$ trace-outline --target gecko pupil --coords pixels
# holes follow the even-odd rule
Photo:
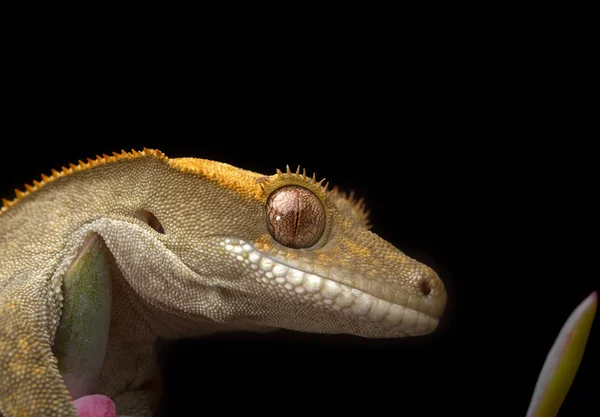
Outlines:
[[[315,244],[323,233],[325,226],[325,210],[320,200],[314,193],[303,187],[291,185],[279,188],[270,195],[267,202],[267,227],[271,235],[278,243],[291,248],[306,248]]]

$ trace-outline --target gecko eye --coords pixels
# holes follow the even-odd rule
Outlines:
[[[325,226],[325,210],[320,200],[314,193],[303,187],[290,185],[278,189],[269,196],[267,203],[267,225],[269,232],[276,241],[285,246],[292,248],[306,248],[315,244],[323,233]]]

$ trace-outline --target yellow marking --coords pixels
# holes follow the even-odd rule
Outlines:
[[[291,251],[286,254],[288,259],[291,260],[296,260],[300,259],[300,257],[297,252],[296,252]]]
[[[322,263],[327,264],[330,259],[329,255],[327,253],[323,252],[322,252],[318,254],[317,259],[322,262]]]
[[[256,249],[263,252],[267,252],[271,250],[272,248],[271,238],[270,234],[266,233],[262,235],[256,240],[255,245]]]
[[[12,374],[18,375],[24,372],[24,366],[22,363],[22,358],[20,354],[15,354],[8,365],[9,369],[10,370]]]
[[[341,239],[343,247],[345,252],[355,259],[369,259],[371,256],[371,250],[363,246],[352,240],[347,238]]]
[[[263,199],[263,190],[258,180],[265,176],[246,170],[242,169],[223,163],[204,159],[194,158],[177,158],[168,160],[169,165],[183,172],[200,175],[210,180],[215,181],[223,187],[234,191],[244,196],[258,200]]]
[[[29,343],[24,337],[20,337],[18,343],[19,350],[26,353],[29,352],[30,348]]]

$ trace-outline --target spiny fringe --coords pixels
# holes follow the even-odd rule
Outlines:
[[[141,151],[132,150],[130,153],[122,150],[121,153],[113,152],[112,157],[104,153],[102,156],[96,155],[96,159],[88,158],[86,162],[79,160],[77,165],[70,163],[68,168],[63,166],[60,171],[52,168],[50,176],[41,173],[41,181],[33,180],[33,185],[25,184],[25,192],[15,188],[15,193],[16,197],[12,200],[2,199],[3,206],[0,209],[0,213],[4,212],[10,207],[31,193],[36,191],[47,184],[59,178],[76,172],[111,163],[124,159],[133,159],[151,156],[156,157],[162,160],[168,160],[167,156],[159,150],[145,148]]]
[[[364,198],[356,198],[354,190],[352,190],[347,194],[335,187],[330,191],[330,196],[335,200],[339,199],[343,199],[347,201],[350,205],[355,213],[362,222],[367,228],[371,227],[369,220],[370,211],[367,210]]]
[[[286,169],[284,173],[281,169],[276,169],[276,174],[284,178],[287,177],[293,177],[298,178],[304,181],[311,182],[320,187],[327,193],[331,193],[328,189],[329,185],[329,182],[325,182],[326,179],[324,178],[319,181],[317,181],[316,173],[313,173],[312,176],[307,176],[306,169],[302,168],[298,164],[296,171],[294,172],[290,169],[289,165],[286,165]],[[258,182],[263,190],[267,187],[268,177]]]

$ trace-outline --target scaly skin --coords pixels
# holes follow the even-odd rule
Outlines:
[[[114,399],[119,414],[150,415],[157,386],[153,344],[157,337],[184,337],[240,329],[260,331],[279,328],[308,332],[355,334],[362,337],[387,338],[427,334],[435,329],[446,304],[444,285],[432,269],[412,259],[367,229],[365,213],[361,206],[337,191],[329,192],[322,185],[300,173],[289,172],[265,176],[216,162],[191,158],[169,159],[157,150],[103,156],[44,177],[5,205],[0,214],[0,409],[5,416],[76,416],[69,393],[106,395]],[[110,277],[110,291],[101,292],[110,304],[110,327],[103,365],[92,390],[88,373],[82,376],[85,386],[65,386],[57,362],[72,358],[72,348],[54,345],[60,320],[64,289],[74,282],[73,262],[82,249],[107,250],[107,257],[96,256],[95,275]],[[268,199],[291,184],[290,193]],[[99,236],[104,244],[88,244]],[[99,358],[92,354],[90,370]],[[91,273],[79,277],[93,281]],[[53,351],[64,352],[56,359]]]

